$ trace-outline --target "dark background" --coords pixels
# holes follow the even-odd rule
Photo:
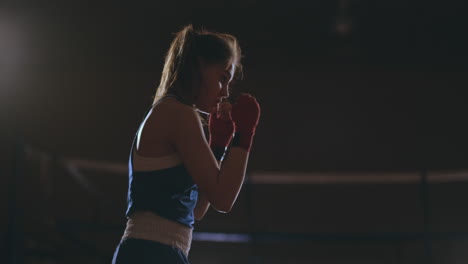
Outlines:
[[[47,181],[48,196],[44,198],[44,182],[38,179],[37,159],[29,158],[15,164],[17,143],[22,142],[43,151],[55,159],[70,157],[126,164],[133,136],[145,111],[150,105],[160,77],[164,56],[175,33],[188,23],[235,35],[239,39],[244,55],[245,78],[234,86],[234,90],[252,92],[263,107],[249,165],[249,172],[301,173],[334,172],[393,172],[435,170],[462,170],[468,168],[467,77],[468,44],[466,10],[459,2],[367,1],[314,1],[307,3],[252,1],[206,1],[198,2],[107,3],[63,2],[2,4],[0,11],[0,116],[5,169],[1,176],[4,237],[13,229],[8,225],[13,207],[22,212],[24,219],[31,215],[53,215],[56,219],[81,220],[118,226],[106,233],[90,232],[90,236],[100,255],[111,254],[122,231],[126,184],[126,175],[85,172],[101,190],[105,198],[90,195],[55,164]],[[309,232],[414,232],[431,230],[456,232],[467,230],[466,187],[463,182],[431,185],[428,203],[419,184],[357,185],[252,185],[249,194],[243,191],[232,213],[222,216],[210,210],[204,222],[199,223],[198,231],[228,232],[277,231],[305,234]],[[377,243],[341,241],[329,244],[320,240],[294,246],[289,243],[249,245],[224,243],[225,253],[216,243],[193,242],[192,263],[229,263],[225,258],[232,254],[239,257],[234,263],[245,263],[254,254],[261,263],[310,263],[313,259],[325,263],[416,263],[430,258],[435,263],[457,263],[466,257],[467,241],[436,240],[430,248],[424,241],[416,239],[395,244],[391,241]],[[44,246],[41,224],[18,220],[26,231],[23,237]],[[47,263],[72,263],[66,257],[84,249],[69,239],[62,259]],[[26,263],[32,263],[39,253],[26,250]],[[14,168],[22,168],[23,176],[16,186],[14,178],[21,174]],[[101,199],[108,199],[115,207],[103,206]],[[2,242],[3,252],[8,255],[8,242]],[[12,207],[11,197],[18,197],[19,202]],[[50,252],[49,261],[58,255]],[[67,240],[57,234],[57,241]]]

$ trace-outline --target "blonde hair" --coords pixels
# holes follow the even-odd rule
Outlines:
[[[199,59],[201,59],[207,63],[220,63],[228,65],[234,64],[235,70],[235,77],[240,76],[242,79],[241,50],[236,38],[232,35],[207,31],[206,29],[194,29],[193,25],[189,24],[180,31],[176,33],[174,38],[166,55],[159,86],[158,86],[154,97],[153,104],[166,95],[173,94],[182,102],[189,105],[195,105],[199,95],[199,85],[201,80]]]

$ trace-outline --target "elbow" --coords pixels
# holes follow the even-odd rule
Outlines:
[[[194,219],[199,221],[202,220],[205,214],[205,212],[200,212],[200,210],[196,210],[199,208],[195,208],[193,216],[194,216]]]
[[[228,213],[232,210],[233,204],[234,203],[228,202],[223,202],[225,203],[212,204],[213,208],[218,212],[223,213]]]
[[[222,209],[217,212],[221,213],[226,214],[230,212],[231,210],[231,208],[225,208],[227,209]]]
[[[211,205],[217,212],[224,213],[229,213],[231,210],[235,202],[235,198],[233,199],[232,195],[228,194],[230,193],[223,192],[218,189],[217,188],[214,192],[208,194],[211,194],[206,198],[208,198]]]
[[[204,215],[203,213],[203,215],[197,214],[195,212],[194,216],[195,220],[199,221],[203,219]]]

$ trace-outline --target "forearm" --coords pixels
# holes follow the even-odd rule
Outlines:
[[[227,116],[232,118],[233,123],[235,124],[234,129],[235,132],[232,141],[231,147],[225,156],[219,172],[217,176],[217,182],[213,191],[210,195],[210,200],[218,211],[229,212],[236,200],[242,186],[245,176],[250,150],[260,115],[260,106],[254,97],[249,94],[241,94],[238,98],[236,102],[232,107],[232,111]],[[210,120],[217,120],[213,114]],[[216,207],[214,202],[216,199]],[[225,131],[229,131],[227,128]]]
[[[194,215],[196,220],[202,220],[204,216],[208,210],[210,206],[210,202],[206,196],[203,192],[199,192],[199,194],[196,206],[194,210]],[[221,165],[221,160],[224,155],[225,148],[211,148],[214,155],[218,161],[218,164]]]
[[[223,202],[221,203],[224,205],[222,209],[217,211],[225,212],[229,212],[236,200],[242,186],[245,177],[245,173],[247,166],[249,154],[245,149],[238,147],[231,147],[227,153],[221,165],[220,172],[218,176],[218,190],[219,194],[218,197],[222,197]]]

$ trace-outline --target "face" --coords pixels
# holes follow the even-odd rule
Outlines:
[[[227,66],[224,64],[211,64],[206,65],[202,65],[201,69],[202,81],[201,80],[200,95],[196,106],[200,112],[211,113],[216,110],[217,104],[221,102],[223,98],[227,98],[229,95],[229,86],[233,78],[235,69],[235,65],[231,64]]]

